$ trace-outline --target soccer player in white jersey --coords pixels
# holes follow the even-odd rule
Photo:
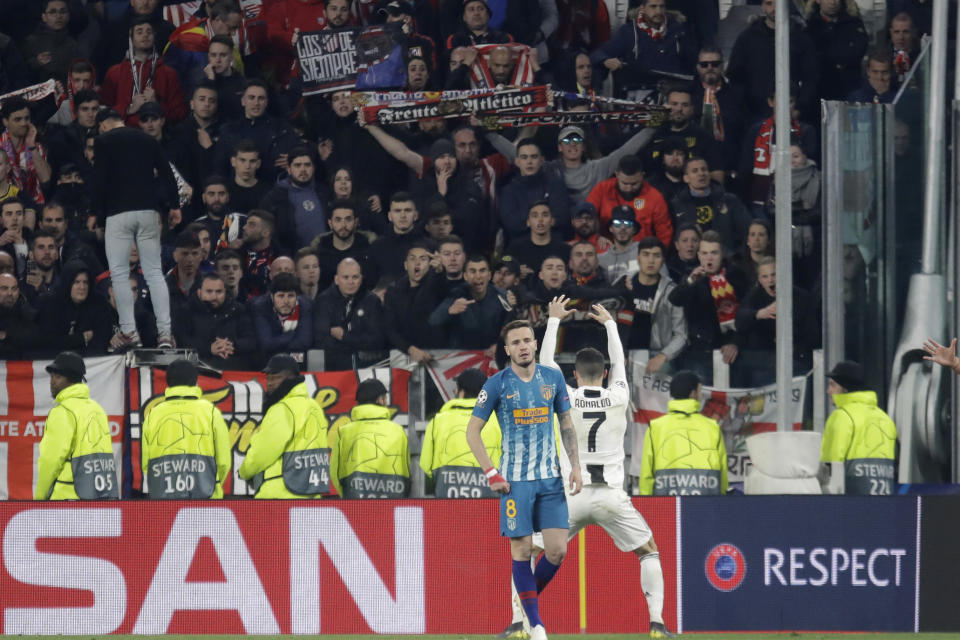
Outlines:
[[[588,524],[597,524],[603,528],[621,551],[635,553],[640,560],[640,581],[650,615],[650,638],[672,638],[663,621],[664,581],[658,552],[652,532],[643,517],[633,506],[624,489],[624,436],[627,425],[626,417],[630,399],[625,367],[625,359],[616,323],[604,306],[593,305],[590,317],[606,327],[610,364],[609,387],[602,387],[605,370],[604,356],[595,348],[584,348],[577,352],[574,374],[578,384],[576,389],[568,388],[574,427],[577,432],[583,489],[580,494],[568,497],[569,540]],[[550,301],[548,322],[540,354],[540,363],[548,367],[560,368],[553,359],[560,322],[574,310],[566,309],[567,297],[559,296]]]

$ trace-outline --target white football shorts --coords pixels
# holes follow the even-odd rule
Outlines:
[[[567,497],[570,525],[568,539],[572,539],[579,531],[588,525],[595,524],[602,527],[611,537],[618,549],[627,553],[644,545],[652,539],[653,535],[643,516],[636,510],[627,494],[623,490],[606,485],[587,485],[576,495]]]

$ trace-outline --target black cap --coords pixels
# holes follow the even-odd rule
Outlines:
[[[841,361],[836,364],[831,371],[827,374],[827,378],[831,379],[848,391],[857,391],[866,389],[864,381],[864,371],[862,366],[858,363],[854,361]]]
[[[586,215],[594,217],[597,217],[598,215],[596,208],[591,202],[585,201],[576,206],[574,212],[573,217],[578,217]]]
[[[355,396],[357,403],[362,404],[368,404],[373,403],[379,398],[387,394],[387,390],[383,383],[375,378],[371,378],[364,381],[359,384],[356,391]]]
[[[470,368],[465,370],[455,378],[455,382],[458,388],[465,392],[466,397],[470,398],[477,397],[480,391],[487,380],[487,376],[479,369],[475,368]]]
[[[158,102],[152,101],[143,104],[137,112],[138,116],[141,120],[147,118],[163,118],[165,115],[162,107]]]
[[[445,138],[439,138],[432,143],[429,150],[429,156],[433,161],[444,155],[455,156],[455,148],[452,142]]]
[[[636,224],[636,214],[634,209],[627,205],[618,205],[611,210],[611,221],[616,220],[625,220],[630,222]]]
[[[119,112],[114,109],[101,109],[97,114],[95,120],[96,124],[100,124],[105,121],[111,119],[116,119],[123,120],[123,118]]]
[[[198,374],[196,366],[186,359],[180,358],[172,362],[167,366],[166,373],[166,377],[168,386],[194,386],[197,382]]]
[[[513,273],[518,276],[521,275],[520,262],[511,255],[503,255],[497,263],[495,267],[495,271],[499,271],[501,268],[506,267]]]
[[[678,372],[672,377],[670,385],[670,396],[674,399],[686,399],[695,391],[700,383],[700,379],[695,372],[688,370],[683,370]]]
[[[380,7],[379,13],[384,14],[397,15],[404,14],[414,16],[414,9],[412,4],[406,0],[391,0]]]
[[[47,372],[61,375],[74,382],[83,382],[86,371],[85,364],[81,356],[75,352],[71,351],[66,351],[58,354],[52,363],[45,368]]]
[[[300,370],[299,364],[293,357],[287,354],[274,354],[268,361],[262,373],[272,374],[284,372],[289,372],[299,376]]]
[[[676,136],[668,136],[662,144],[660,150],[662,156],[677,151],[681,151],[685,153],[689,150],[683,138]]]

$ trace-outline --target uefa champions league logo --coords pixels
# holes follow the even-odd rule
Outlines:
[[[745,559],[739,548],[732,544],[722,543],[713,547],[707,555],[705,561],[705,572],[708,582],[717,590],[727,592],[737,589],[742,583],[745,577],[747,568]]]

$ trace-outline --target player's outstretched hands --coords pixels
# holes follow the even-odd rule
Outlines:
[[[552,298],[548,305],[549,315],[550,318],[558,318],[562,320],[574,312],[574,309],[567,309],[566,306],[570,299],[563,295]]]
[[[592,307],[592,313],[588,313],[589,317],[601,324],[603,324],[607,321],[613,319],[611,315],[607,309],[601,305],[595,303]]]
[[[582,488],[582,480],[580,466],[578,465],[572,467],[569,478],[569,495],[573,496],[579,493]]]
[[[955,353],[956,353],[957,338],[953,338],[949,346],[945,346],[941,345],[929,337],[923,346],[924,351],[930,355],[924,356],[924,360],[928,360],[949,368],[953,368],[956,363]]]

